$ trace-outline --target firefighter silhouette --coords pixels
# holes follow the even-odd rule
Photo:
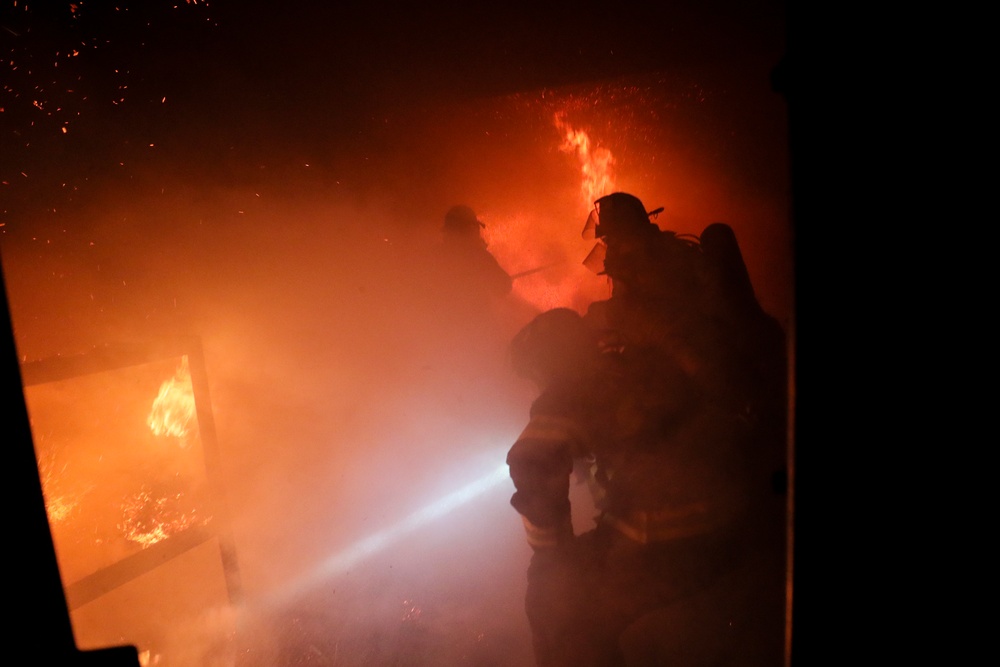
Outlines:
[[[512,290],[512,280],[490,251],[483,235],[484,224],[471,207],[463,204],[450,207],[444,217],[440,241],[432,251],[428,268],[432,282],[431,290],[435,306],[430,314],[444,331],[439,334],[440,344],[449,348],[452,354],[462,353],[463,359],[454,362],[466,365],[475,365],[487,362],[498,356],[510,334],[504,327],[504,304]]]
[[[459,299],[459,306],[505,296],[511,292],[512,280],[490,252],[482,234],[485,224],[481,222],[473,209],[465,205],[455,205],[446,212],[442,229],[442,242],[439,253],[433,258],[440,263],[448,284],[442,288],[453,298]]]
[[[473,209],[465,204],[448,207],[436,229],[440,236],[422,247],[404,290],[414,298],[403,304],[406,316],[403,334],[411,338],[404,343],[413,349],[410,361],[414,375],[410,385],[419,387],[420,400],[429,402],[428,409],[445,409],[461,416],[463,422],[483,424],[488,421],[510,418],[507,398],[515,385],[505,365],[505,348],[513,332],[522,322],[512,323],[512,279],[491,253],[484,238],[485,225]]]
[[[586,264],[612,281],[612,296],[575,318],[559,309],[539,315],[514,337],[510,353],[517,373],[535,379],[540,389],[526,427],[509,451],[507,460],[516,490],[510,502],[522,517],[533,552],[525,602],[538,665],[780,665],[783,659],[784,605],[784,498],[780,480],[784,463],[785,368],[784,337],[779,324],[759,307],[732,228],[719,222],[708,226],[698,238],[659,229],[639,199],[623,192],[599,198],[584,229],[598,241]],[[567,478],[573,469],[587,472],[598,512],[595,529],[576,536],[571,529]]]

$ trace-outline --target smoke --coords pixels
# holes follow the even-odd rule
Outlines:
[[[683,233],[699,233],[710,221],[725,220],[736,230],[762,304],[786,324],[790,315],[791,285],[783,185],[781,160],[767,164],[767,180],[752,171],[773,156],[773,146],[751,163],[742,160],[755,146],[737,141],[745,127],[727,122],[732,96],[708,83],[697,97],[683,77],[658,76],[389,110],[372,117],[362,142],[308,146],[269,137],[231,151],[207,134],[186,147],[155,148],[92,180],[57,212],[37,197],[3,229],[3,262],[19,353],[26,362],[87,352],[97,346],[194,334],[202,340],[226,504],[244,598],[236,610],[228,606],[215,542],[201,546],[173,565],[175,580],[160,571],[138,591],[123,591],[97,613],[85,607],[74,618],[77,636],[138,643],[167,664],[312,664],[389,664],[406,654],[409,664],[530,664],[530,643],[522,603],[528,553],[519,518],[507,503],[512,488],[501,472],[506,451],[526,419],[533,389],[511,376],[504,357],[509,337],[541,309],[565,305],[581,310],[607,293],[607,283],[581,266],[591,246],[579,236],[589,210],[582,196],[580,155],[562,150],[568,122],[607,165],[613,155],[617,188],[638,194],[649,208],[666,207],[657,223]],[[444,212],[460,202],[476,209],[490,250],[515,281],[512,295],[496,303],[485,297],[475,312],[442,301],[431,280]],[[200,592],[189,604],[165,602],[180,580]],[[156,618],[134,635],[127,630],[144,608],[156,609]]]

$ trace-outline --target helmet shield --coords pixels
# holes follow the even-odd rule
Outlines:
[[[597,275],[605,275],[605,260],[607,253],[607,245],[602,241],[598,240],[591,251],[583,261],[585,267]]]
[[[598,209],[595,203],[595,207],[588,216],[581,234],[582,238],[586,240],[593,240],[597,238],[596,233],[599,217]]]

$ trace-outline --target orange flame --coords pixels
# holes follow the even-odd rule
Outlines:
[[[615,180],[613,174],[614,157],[609,149],[593,145],[587,131],[575,129],[566,121],[564,112],[557,112],[554,116],[555,127],[563,134],[563,140],[559,150],[576,155],[580,163],[582,176],[581,193],[584,209],[589,210],[596,199],[612,191],[615,186]]]
[[[185,440],[193,429],[192,425],[195,421],[196,410],[187,356],[184,356],[174,376],[163,383],[147,417],[147,423],[155,436],[166,435],[182,439],[182,444],[186,444]]]
[[[46,507],[48,518],[51,523],[59,523],[68,519],[79,504],[79,500],[70,498],[66,496],[60,496],[51,499],[46,502]]]
[[[205,525],[209,518],[199,516],[196,510],[190,507],[183,493],[173,492],[166,495],[157,495],[148,485],[143,485],[139,491],[124,499],[122,506],[122,521],[118,526],[127,540],[145,548],[195,526]]]
[[[72,494],[64,493],[61,488],[61,475],[54,471],[54,464],[51,456],[42,454],[38,459],[39,474],[43,489],[43,494],[47,513],[50,523],[55,524],[68,520],[80,504],[81,500],[79,494]],[[65,465],[60,472],[65,472]]]

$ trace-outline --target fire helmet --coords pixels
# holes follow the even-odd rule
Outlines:
[[[472,208],[466,205],[457,205],[450,208],[445,215],[444,224],[444,230],[448,232],[457,233],[479,233],[480,228],[485,227]]]
[[[594,208],[587,220],[583,232],[584,238],[588,238],[591,232],[598,239],[625,234],[643,233],[657,228],[650,218],[664,209],[649,212],[638,198],[633,195],[622,192],[616,192],[597,199],[594,204]]]
[[[616,247],[615,256],[620,260],[627,246],[645,243],[651,237],[659,233],[660,228],[651,220],[663,211],[663,207],[647,212],[645,207],[639,199],[633,195],[622,192],[616,192],[597,199],[584,227],[582,235],[584,239],[596,239],[597,243],[582,264],[598,275],[608,275],[607,257],[610,244]]]

